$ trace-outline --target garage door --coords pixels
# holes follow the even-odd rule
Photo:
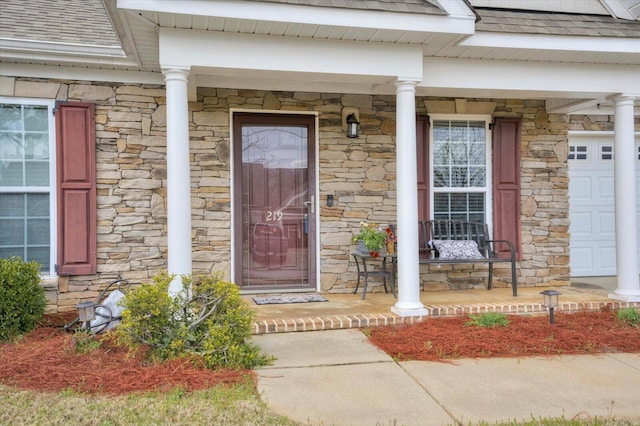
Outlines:
[[[575,277],[616,275],[614,187],[613,133],[593,132],[593,134],[577,134],[569,136],[569,162],[570,229],[571,239],[570,245],[571,267],[571,275]],[[640,138],[636,134],[636,143],[635,154],[638,173],[636,175],[637,187],[640,191]],[[640,195],[635,193],[639,208],[638,215],[640,223]]]

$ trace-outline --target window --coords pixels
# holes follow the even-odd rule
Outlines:
[[[490,169],[489,164],[490,154],[488,140],[487,120],[434,119],[432,123],[432,150],[433,154],[431,158],[432,182],[432,218],[438,219],[460,220],[487,223],[490,216]]]
[[[42,265],[42,273],[53,274],[52,268],[54,256],[55,203],[53,186],[55,181],[54,160],[54,149],[52,101],[9,99],[0,99],[0,257],[18,256],[27,261],[36,261]]]

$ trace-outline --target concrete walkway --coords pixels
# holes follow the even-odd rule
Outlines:
[[[613,354],[525,358],[463,359],[448,363],[415,361],[398,363],[368,342],[367,338],[357,328],[299,333],[281,333],[254,335],[251,339],[266,352],[278,358],[273,365],[257,370],[259,393],[272,410],[302,424],[317,425],[467,425],[485,421],[491,424],[498,421],[525,421],[542,417],[556,417],[590,419],[594,417],[626,419],[640,422],[640,354]]]

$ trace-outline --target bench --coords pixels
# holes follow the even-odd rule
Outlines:
[[[420,245],[419,264],[473,264],[488,263],[488,289],[492,289],[493,273],[493,263],[511,263],[511,279],[513,296],[517,296],[516,261],[515,249],[512,243],[506,240],[490,240],[487,224],[473,222],[450,220],[420,220],[419,225]],[[496,251],[496,243],[508,245],[510,256],[499,257]]]

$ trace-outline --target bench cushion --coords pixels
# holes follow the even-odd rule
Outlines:
[[[433,244],[438,252],[439,254],[439,259],[443,260],[462,259],[482,259],[483,257],[479,251],[477,243],[471,240],[433,240]]]

